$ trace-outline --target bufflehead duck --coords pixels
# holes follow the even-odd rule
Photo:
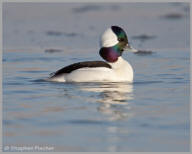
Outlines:
[[[128,41],[127,35],[123,29],[117,26],[112,26],[106,30],[102,35],[100,45],[101,43],[101,48],[99,52],[100,56],[106,61],[88,61],[75,63],[65,67],[51,74],[51,75],[48,79],[49,81],[62,82],[133,82],[133,70],[131,65],[125,60],[121,57],[124,50],[129,50],[133,52],[137,52],[137,50],[131,47]]]

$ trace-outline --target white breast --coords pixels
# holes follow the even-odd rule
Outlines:
[[[118,62],[113,63],[109,63],[112,67],[115,73],[116,79],[119,81],[125,81],[132,82],[133,80],[133,69],[131,65],[125,60],[121,57],[119,57],[117,61]]]

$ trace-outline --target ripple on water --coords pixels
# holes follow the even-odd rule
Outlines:
[[[135,85],[146,84],[154,84],[163,83],[165,81],[135,81],[134,83]]]

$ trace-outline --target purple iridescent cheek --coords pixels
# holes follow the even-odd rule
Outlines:
[[[115,52],[112,51],[108,53],[107,58],[108,63],[109,62],[113,62],[117,61],[118,57],[118,54]]]
[[[100,54],[102,58],[109,62],[113,62],[117,61],[119,56],[117,52],[113,50],[115,49],[111,48],[103,48],[100,50]]]

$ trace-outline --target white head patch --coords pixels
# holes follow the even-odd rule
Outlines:
[[[103,34],[101,38],[101,46],[104,47],[110,47],[116,45],[118,43],[118,39],[116,35],[112,30],[111,28],[108,28]]]

